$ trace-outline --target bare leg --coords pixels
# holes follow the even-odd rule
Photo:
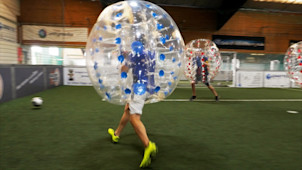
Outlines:
[[[151,163],[151,157],[154,157],[156,154],[157,153],[157,149],[156,144],[150,141],[147,135],[146,129],[140,118],[141,118],[141,115],[139,114],[130,114],[130,121],[136,133],[142,142],[145,148],[144,155],[144,156],[141,162],[140,167],[146,167],[150,165]]]
[[[129,104],[126,104],[125,106],[123,115],[116,130],[115,129],[115,134],[116,136],[120,136],[120,134],[126,125],[129,121],[130,119],[129,108]]]
[[[136,133],[142,142],[145,148],[149,145],[149,138],[148,138],[146,130],[144,125],[140,119],[141,115],[139,114],[131,114],[130,117],[130,121]]]
[[[212,85],[209,85],[208,87],[215,96],[219,96],[218,95],[216,91]]]
[[[192,91],[192,96],[196,96],[195,83],[191,83]]]

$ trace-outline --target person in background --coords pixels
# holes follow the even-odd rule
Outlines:
[[[196,76],[194,82],[193,80],[191,84],[192,90],[192,95],[190,99],[191,102],[197,98],[196,93],[195,84],[198,84],[198,81],[201,81],[208,87],[215,97],[215,101],[217,102],[219,101],[219,97],[215,89],[210,83],[209,76],[208,78],[209,72],[209,70],[210,66],[207,57],[203,55],[200,55],[196,57],[196,63],[194,64],[197,64]]]

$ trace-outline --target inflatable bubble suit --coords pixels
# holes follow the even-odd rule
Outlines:
[[[210,40],[206,39],[197,39],[189,42],[186,46],[186,62],[184,71],[187,79],[188,79],[193,83],[195,82],[196,78],[196,74],[201,74],[202,80],[199,80],[203,82],[210,80],[212,80],[219,72],[222,62],[222,60],[218,49],[215,43]],[[209,80],[206,80],[206,76],[207,78]]]
[[[156,5],[145,1],[122,1],[111,5],[105,8],[100,15],[90,33],[86,46],[86,58],[87,68],[92,84],[99,95],[105,100],[111,103],[122,105],[132,100],[133,98],[146,101],[144,103],[154,103],[162,100],[171,94],[175,89],[183,70],[182,70],[184,59],[184,43],[178,27],[170,16],[163,9]]]
[[[302,41],[299,42],[294,44],[289,47],[285,55],[284,60],[284,67],[288,74],[290,79],[294,82],[295,82],[297,86],[302,88]]]

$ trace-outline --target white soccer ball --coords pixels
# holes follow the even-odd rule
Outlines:
[[[32,101],[33,106],[39,107],[40,106],[43,104],[43,99],[40,97],[33,97],[31,103]]]

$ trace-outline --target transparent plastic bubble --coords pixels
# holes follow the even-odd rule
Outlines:
[[[88,38],[86,48],[86,54],[87,68],[90,78],[95,89],[100,96],[107,101],[114,104],[124,104],[133,99],[145,100],[145,103],[153,103],[162,100],[171,94],[175,89],[183,70],[184,55],[184,44],[183,39],[177,26],[173,20],[163,9],[156,5],[145,1],[122,1],[111,5],[104,9],[98,18]]]
[[[294,44],[289,47],[285,55],[284,60],[284,67],[287,72],[290,79],[298,85],[296,86],[298,86],[302,88],[302,41],[299,42]]]
[[[222,60],[218,49],[215,43],[210,40],[206,39],[197,39],[189,42],[186,46],[186,62],[184,70],[187,79],[188,79],[193,82],[195,82],[197,74],[201,75],[202,79],[202,80],[199,81],[205,82],[213,79],[218,74],[222,64]]]

